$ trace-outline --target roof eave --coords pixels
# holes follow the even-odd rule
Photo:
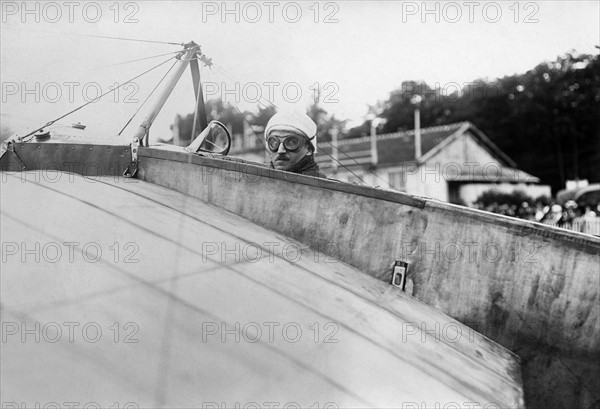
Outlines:
[[[460,126],[456,131],[446,137],[439,143],[432,148],[420,157],[415,159],[416,163],[420,165],[430,159],[442,150],[448,145],[454,141],[459,135],[463,133],[468,129],[469,129],[470,123],[466,122]]]
[[[471,129],[480,140],[487,148],[491,150],[501,159],[505,162],[504,165],[513,168],[517,168],[517,164],[496,145],[480,130],[476,126],[470,122],[466,122],[469,126],[468,129]]]

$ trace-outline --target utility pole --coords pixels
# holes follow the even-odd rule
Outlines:
[[[373,118],[371,122],[370,132],[371,152],[371,161],[374,166],[377,165],[378,161],[378,155],[376,141],[376,130],[378,123],[378,119],[380,118]]]
[[[332,159],[334,168],[337,169],[339,161],[338,154],[338,139],[337,139],[339,131],[337,127],[333,127],[330,132],[332,139]]]

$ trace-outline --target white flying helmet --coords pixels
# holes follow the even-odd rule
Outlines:
[[[289,112],[279,112],[272,116],[265,129],[264,136],[266,139],[271,131],[276,130],[280,130],[287,131],[305,136],[311,143],[316,153],[317,147],[317,126],[313,120],[309,116],[303,113],[291,111]]]

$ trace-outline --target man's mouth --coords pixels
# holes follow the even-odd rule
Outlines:
[[[279,156],[275,158],[274,162],[280,162],[289,161],[289,159],[285,157]]]

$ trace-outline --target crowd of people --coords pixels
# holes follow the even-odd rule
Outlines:
[[[535,200],[522,191],[517,191],[509,193],[494,190],[490,190],[481,194],[474,203],[474,207],[486,211],[513,217],[540,222],[548,212],[553,203],[551,198],[542,195]]]
[[[556,200],[543,196],[534,200],[525,196],[523,193],[518,192],[511,194],[503,194],[495,192],[496,197],[492,194],[483,194],[474,204],[478,209],[504,215],[572,229],[574,222],[587,222],[598,223],[594,220],[600,220],[600,203],[596,206],[584,205],[579,205],[576,201],[570,200],[561,205]],[[519,199],[518,203],[515,199]]]
[[[513,217],[521,218],[526,220],[541,221],[547,211],[549,206],[544,204],[543,202],[537,201],[532,205],[525,201],[519,204],[512,204],[493,202],[488,204],[484,204],[480,202],[475,202],[475,207],[481,210]]]
[[[546,207],[543,217],[538,221],[551,223],[555,223],[560,227],[564,225],[581,219],[585,220],[597,218],[598,208],[594,210],[589,206],[581,207],[574,200],[569,200],[562,206],[556,203]]]

